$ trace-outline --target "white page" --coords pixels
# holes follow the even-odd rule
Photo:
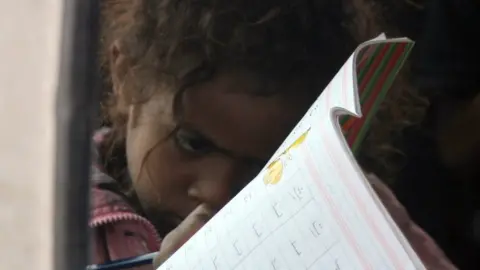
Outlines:
[[[372,191],[343,138],[338,122],[338,116],[344,114],[361,116],[357,86],[357,56],[396,59],[384,64],[393,67],[386,78],[391,81],[408,51],[399,47],[409,43],[407,39],[388,40],[392,47],[380,38],[362,44],[348,60],[329,85],[274,155],[266,168],[196,234],[165,263],[157,269],[165,270],[182,269],[249,269],[295,270],[300,269],[403,269],[426,269],[420,261]],[[379,82],[383,79],[379,77],[375,81]]]

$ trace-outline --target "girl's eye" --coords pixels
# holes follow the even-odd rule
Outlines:
[[[175,132],[174,137],[176,145],[181,149],[188,152],[198,154],[204,154],[211,151],[215,150],[215,146],[211,142],[200,135],[196,134],[197,133],[187,131],[182,129],[180,129]]]

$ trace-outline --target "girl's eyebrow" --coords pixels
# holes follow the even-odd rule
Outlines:
[[[210,137],[196,128],[191,124],[187,122],[182,122],[179,128],[184,129],[198,137],[204,140],[209,142],[213,148],[217,151],[232,157],[236,156],[233,152],[220,146]]]
[[[265,164],[267,161],[263,159],[254,157],[249,157],[242,155],[236,153],[228,149],[222,147],[217,144],[214,140],[204,133],[202,133],[199,129],[195,128],[192,124],[185,122],[183,122],[180,127],[181,128],[185,129],[189,132],[194,133],[196,137],[197,136],[210,143],[215,150],[216,151],[224,155],[234,159],[241,160],[246,163],[251,164]]]

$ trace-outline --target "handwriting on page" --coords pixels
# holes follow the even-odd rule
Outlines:
[[[292,132],[262,172],[159,269],[179,270],[192,269],[204,270],[255,269],[287,270],[310,269],[334,270],[357,269],[421,269],[398,238],[385,216],[384,211],[373,199],[364,177],[347,147],[341,133],[337,119],[340,114],[361,115],[356,84],[356,53],[354,53]],[[384,59],[397,65],[400,58]],[[389,43],[378,43],[372,46],[389,46]],[[397,73],[393,68],[390,73]]]

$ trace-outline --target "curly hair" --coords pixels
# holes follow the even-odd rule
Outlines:
[[[170,91],[179,95],[189,86],[212,78],[218,70],[232,68],[243,69],[256,74],[258,80],[267,85],[287,79],[299,79],[312,83],[303,91],[309,91],[312,97],[317,96],[354,49],[358,43],[378,35],[383,26],[373,3],[366,0],[335,1],[319,0],[102,0],[102,14],[101,67],[107,88],[111,88],[109,64],[109,51],[115,41],[121,44],[122,53],[128,58],[129,67],[120,75],[122,83],[121,94],[109,94],[104,104],[107,123],[113,128],[112,143],[121,148],[124,139],[128,105],[148,100],[154,91]],[[392,146],[391,138],[399,135],[404,127],[416,122],[422,117],[424,103],[408,85],[406,78],[399,78],[380,110],[362,147],[360,161],[367,170],[372,170],[382,177],[390,177],[401,153]],[[272,95],[281,88],[263,87],[256,95]]]

